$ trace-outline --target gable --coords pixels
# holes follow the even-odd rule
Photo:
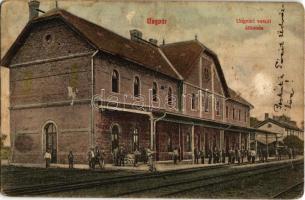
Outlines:
[[[265,121],[267,122],[263,124],[256,128],[263,130],[274,132],[280,132],[284,131],[284,128],[276,124],[269,121]]]
[[[212,70],[210,65],[214,63],[214,68],[217,73],[218,79],[220,85],[215,86],[219,92],[221,87],[225,96],[229,96],[228,87],[222,70],[216,54],[212,51],[196,40],[190,40],[192,41],[187,41],[168,44],[160,46],[162,50],[167,57],[184,79],[185,80],[197,85],[200,86],[200,83],[195,80],[199,80],[198,78],[199,68],[197,67],[200,62],[200,57],[204,54],[207,59],[202,59],[202,66],[210,68],[210,74],[212,77]],[[202,85],[206,85],[206,88],[211,89],[211,83],[206,83]]]
[[[83,39],[74,31],[60,19],[51,19],[50,21],[37,23],[33,25],[26,28],[28,29],[18,43],[19,44],[12,56],[10,63],[11,65],[33,61],[48,59],[66,56],[70,56],[82,53],[86,53],[93,51],[93,47]]]
[[[81,18],[74,15],[64,10],[60,9],[53,9],[29,22],[22,33],[18,37],[17,39],[8,52],[4,57],[1,62],[2,66],[7,66],[10,61],[11,57],[14,55],[14,51],[19,48],[21,39],[28,33],[29,27],[37,23],[50,20],[51,19],[61,19],[90,44],[97,49],[102,51],[119,57],[137,64],[154,71],[157,71],[169,77],[180,80],[181,78],[180,76],[171,65],[158,46],[152,44],[146,41],[137,42],[123,37],[107,29]]]

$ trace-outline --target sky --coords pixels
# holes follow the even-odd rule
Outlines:
[[[164,2],[132,1],[126,3],[122,1],[73,0],[58,1],[58,6],[74,14],[113,31],[129,39],[129,30],[138,29],[142,31],[144,39],[155,38],[161,43],[163,39],[168,43],[194,39],[197,34],[197,39],[217,54],[229,86],[255,106],[250,115],[262,120],[265,112],[277,115],[286,114],[299,123],[304,120],[304,14],[302,5],[298,3],[285,3],[284,22],[284,38],[279,38],[277,32],[279,30],[281,3],[217,2],[182,2],[168,1]],[[3,3],[1,10],[1,55],[2,57],[28,21],[28,8],[26,0],[11,0]],[[292,108],[285,111],[274,112],[274,104],[278,102],[277,92],[278,76],[285,73],[285,79],[289,80],[289,88],[294,90]],[[245,24],[237,23],[236,19],[249,19],[253,20],[270,19],[272,23],[262,24],[263,30],[245,30]],[[281,70],[274,68],[275,61],[279,56],[279,44],[283,40],[285,45],[284,64]],[[41,0],[40,10],[47,11],[55,7],[55,0]],[[147,18],[160,19],[166,19],[168,23],[161,25],[146,24]],[[260,25],[256,23],[247,25],[256,26]],[[4,91],[7,86],[3,85]]]

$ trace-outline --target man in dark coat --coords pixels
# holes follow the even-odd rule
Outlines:
[[[208,153],[208,164],[211,164],[212,160],[212,152],[209,148]]]
[[[224,149],[222,149],[221,153],[222,163],[225,163],[226,158],[226,154]]]
[[[72,169],[74,164],[74,157],[72,151],[70,151],[68,155],[68,159],[69,167],[70,168]]]
[[[201,163],[202,164],[206,163],[205,162],[204,160],[205,158],[205,153],[203,149],[200,151]]]
[[[121,146],[119,150],[119,166],[125,166],[125,161],[124,163],[125,155],[125,150],[123,146]]]
[[[194,152],[195,164],[199,164],[199,153],[197,149],[198,148],[194,148]]]

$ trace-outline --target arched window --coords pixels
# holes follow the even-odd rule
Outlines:
[[[140,82],[139,77],[136,76],[134,79],[134,96],[137,97],[140,95]]]
[[[139,150],[139,136],[138,129],[136,128],[134,128],[132,134],[132,149],[133,151],[138,150]]]
[[[168,104],[171,105],[172,105],[172,90],[170,86],[168,89]]]
[[[51,163],[56,163],[57,161],[57,132],[56,127],[54,123],[49,123],[45,126],[44,130],[46,135],[45,134],[46,140],[46,150],[48,150],[51,155]]]
[[[196,96],[193,92],[191,100],[191,109],[194,110],[196,106]]]
[[[170,133],[168,133],[167,146],[167,150],[168,152],[172,152],[173,151],[172,146],[172,134]]]
[[[191,137],[190,133],[187,133],[186,138],[186,150],[187,152],[191,152]]]
[[[111,134],[112,150],[112,151],[119,146],[119,135],[118,137],[119,133],[119,126],[117,125],[115,125],[112,127]]]
[[[156,82],[153,82],[153,90],[152,88],[153,96],[153,101],[157,101],[157,91],[158,93],[157,89],[158,91],[157,84]]]
[[[119,73],[115,70],[113,70],[112,77],[112,92],[114,92],[118,93],[119,91]]]

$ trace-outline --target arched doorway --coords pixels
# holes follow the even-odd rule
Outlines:
[[[51,163],[57,163],[57,132],[56,127],[54,123],[48,123],[45,127],[44,129],[46,141],[46,150],[50,150],[49,151],[51,154]]]
[[[118,137],[119,133],[119,126],[117,125],[113,125],[111,129],[111,140],[112,148],[111,146],[112,151],[116,148],[120,147],[119,146],[119,135]]]

